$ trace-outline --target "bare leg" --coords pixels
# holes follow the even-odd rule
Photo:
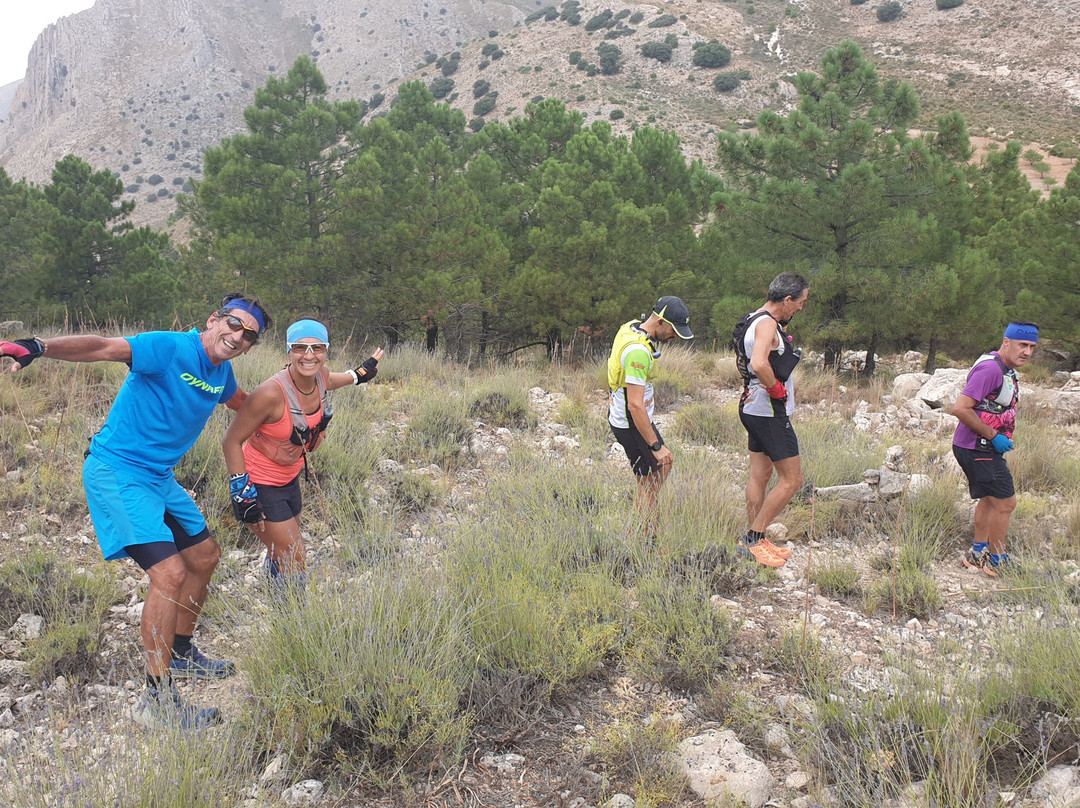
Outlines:
[[[784,459],[773,463],[762,454],[765,459],[777,472],[778,481],[764,498],[750,522],[750,529],[761,532],[765,531],[788,503],[803,483],[800,460],[798,456]],[[751,508],[750,490],[757,482],[754,477],[755,467],[755,453],[751,453],[751,482],[748,486],[747,493],[748,513]],[[767,476],[761,488],[762,492],[769,481]]]
[[[150,577],[150,586],[143,608],[141,624],[141,634],[146,656],[147,670],[150,675],[160,677],[167,675],[170,667],[172,646],[177,627],[179,609],[178,604],[184,590],[187,573],[185,565],[179,555],[173,555],[155,564],[147,571]]]
[[[990,497],[982,497],[976,505],[974,517],[975,541],[979,542],[984,541],[988,542],[990,552],[998,556],[1005,552],[1006,538],[1011,515],[1016,506],[1016,497],[1005,499]]]
[[[773,464],[767,455],[761,452],[750,452],[750,476],[745,493],[746,506],[748,517],[748,525],[752,526],[765,499],[768,484],[773,472]]]
[[[659,514],[659,493],[671,470],[671,464],[658,466],[657,472],[637,477],[637,488],[635,506],[643,532],[647,536],[654,537],[657,533]]]
[[[219,561],[221,553],[220,548],[213,539],[207,539],[180,552],[180,558],[186,570],[186,576],[177,601],[178,610],[175,625],[175,633],[190,636],[194,634],[195,623],[206,600],[208,584]]]
[[[266,547],[268,555],[283,574],[302,573],[306,568],[304,541],[301,534],[299,517],[295,517],[287,521],[281,522],[264,521],[264,531],[257,535]]]

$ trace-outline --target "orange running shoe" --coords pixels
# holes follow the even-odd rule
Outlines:
[[[736,543],[737,554],[743,558],[750,559],[765,566],[776,568],[784,566],[786,560],[771,552],[763,541],[749,543],[744,535]]]
[[[785,560],[791,556],[791,550],[786,548],[780,547],[776,545],[766,538],[762,538],[758,543],[763,546],[778,557]]]

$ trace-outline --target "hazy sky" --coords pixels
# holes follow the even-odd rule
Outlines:
[[[94,5],[94,0],[5,0],[0,16],[0,86],[19,80],[25,75],[29,53],[39,34],[50,24],[55,22],[61,17],[85,10]]]

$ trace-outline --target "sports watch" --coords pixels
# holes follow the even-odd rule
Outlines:
[[[655,443],[651,444],[649,448],[654,452],[659,451],[663,445],[663,441],[658,439]]]

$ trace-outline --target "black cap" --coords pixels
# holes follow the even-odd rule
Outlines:
[[[658,317],[672,326],[679,337],[683,339],[692,339],[693,335],[689,327],[689,314],[687,306],[680,298],[672,296],[661,297],[654,307],[653,311]]]

